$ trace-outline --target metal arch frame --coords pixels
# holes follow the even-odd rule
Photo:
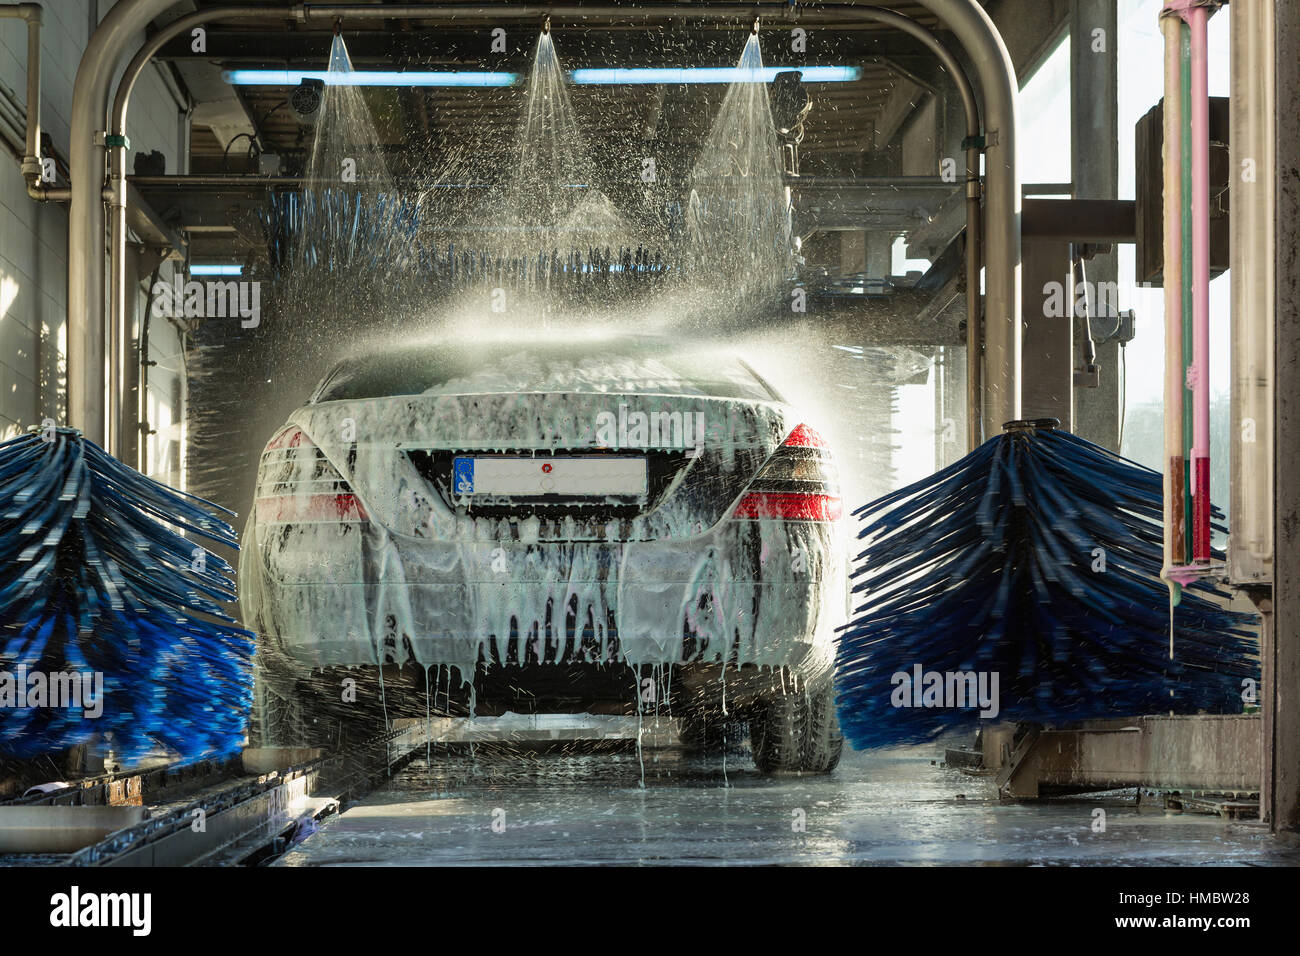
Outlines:
[[[133,84],[146,64],[167,40],[204,23],[240,17],[304,22],[349,19],[448,19],[486,15],[510,20],[629,15],[628,7],[585,5],[528,5],[485,7],[480,5],[412,4],[394,5],[298,4],[278,9],[261,6],[228,6],[199,11],[170,22],[139,49],[121,78],[106,131],[96,128],[108,118],[108,95],[113,72],[128,41],[177,0],[119,0],[95,31],[79,65],[74,86],[71,158],[72,199],[69,217],[68,419],[94,441],[104,437],[107,450],[119,455],[123,446],[122,390],[125,354],[125,119]],[[1005,421],[1020,418],[1020,188],[1015,156],[1016,80],[1010,56],[990,18],[975,0],[919,0],[955,33],[975,67],[984,97],[985,132],[981,138],[979,107],[971,84],[952,52],[919,23],[891,10],[852,3],[815,4],[807,8],[769,2],[728,12],[696,5],[644,3],[634,10],[649,18],[765,18],[788,23],[802,22],[802,14],[824,22],[870,21],[891,26],[920,40],[950,73],[963,99],[967,129],[968,443],[972,448]],[[104,168],[104,150],[110,149],[111,283],[107,329],[103,328],[103,257],[93,238],[104,234],[103,182],[93,171]],[[988,217],[981,234],[978,155],[987,154]],[[981,330],[979,276],[982,248],[987,246],[986,306],[991,321]],[[108,384],[106,410],[96,413],[92,394]],[[107,383],[94,372],[107,351]],[[990,374],[982,375],[981,343]]]

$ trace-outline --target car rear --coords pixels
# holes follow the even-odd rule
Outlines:
[[[512,347],[455,355],[399,353],[339,367],[269,443],[263,455],[242,577],[245,618],[262,632],[266,654],[290,674],[384,663],[395,680],[433,668],[453,701],[483,712],[565,710],[625,713],[647,705],[715,706],[729,693],[736,708],[779,687],[825,683],[831,664],[831,636],[844,611],[843,546],[836,472],[825,443],[754,372],[729,355],[680,354],[662,344],[615,340],[573,354]]]

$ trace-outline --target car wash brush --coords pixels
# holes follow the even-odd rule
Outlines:
[[[230,753],[241,746],[251,700],[252,634],[236,626],[221,606],[235,598],[230,565],[197,542],[237,547],[234,531],[209,503],[155,482],[117,461],[74,429],[48,426],[0,444],[0,752],[24,759],[99,739],[118,756],[129,760],[162,745],[186,758]]]
[[[1162,561],[1162,475],[1042,421],[1015,422],[955,464],[857,510],[864,545],[852,574],[858,602],[840,636],[836,664],[837,706],[844,735],[858,748],[920,742],[952,730],[975,730],[984,720],[1051,722],[1162,713],[1239,713],[1259,670],[1253,615],[1226,609],[1227,594],[1204,580],[1184,590],[1179,604],[1170,608],[1170,591],[1160,576]]]

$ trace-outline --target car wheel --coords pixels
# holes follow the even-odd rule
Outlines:
[[[810,773],[830,773],[838,764],[842,755],[843,739],[838,723],[835,707],[833,686],[828,684],[824,691],[810,696],[808,708],[809,714],[801,761],[802,769]]]
[[[759,703],[749,725],[751,748],[756,768],[763,773],[794,772],[801,770],[805,736],[807,732],[808,714],[807,700],[802,692],[771,697]]]

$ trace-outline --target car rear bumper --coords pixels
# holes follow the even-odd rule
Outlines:
[[[262,632],[264,652],[280,653],[294,670],[327,666],[387,663],[456,666],[463,676],[473,673],[480,656],[488,662],[621,662],[631,664],[722,663],[791,669],[808,679],[829,669],[833,634],[845,611],[842,545],[830,525],[766,521],[728,524],[695,538],[673,541],[537,543],[497,540],[434,542],[397,538],[374,526],[314,524],[258,528],[252,522],[241,564],[241,600],[245,623]]]

